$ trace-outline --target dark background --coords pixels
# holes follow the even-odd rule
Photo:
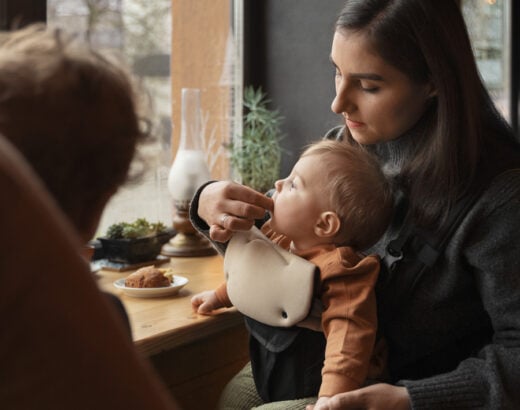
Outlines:
[[[245,0],[244,49],[244,85],[262,86],[271,100],[271,108],[278,109],[285,119],[283,125],[285,137],[282,141],[284,151],[282,163],[281,176],[287,176],[304,146],[324,135],[327,130],[341,123],[341,118],[331,112],[330,107],[334,94],[334,70],[329,58],[335,20],[344,2],[343,0]]]

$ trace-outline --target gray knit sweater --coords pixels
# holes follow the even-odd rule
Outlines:
[[[391,320],[383,324],[390,349],[390,368],[394,381],[408,388],[413,409],[520,409],[520,168],[500,174],[493,180],[466,216],[449,241],[443,255],[418,283],[413,294],[406,300],[391,301],[388,305],[379,305],[380,310],[388,309],[392,306],[400,306],[398,312],[390,312]],[[396,174],[406,159],[410,141],[404,138],[374,147],[388,174]],[[372,250],[382,255],[388,242],[397,236],[400,227],[392,226]]]

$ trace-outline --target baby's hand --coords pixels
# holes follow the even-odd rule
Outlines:
[[[191,300],[192,307],[195,312],[201,314],[209,314],[223,306],[217,297],[215,290],[210,290],[208,291],[204,291],[193,296]]]

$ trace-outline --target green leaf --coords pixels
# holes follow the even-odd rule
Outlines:
[[[243,121],[243,132],[240,143],[231,142],[227,146],[230,152],[230,158],[231,164],[241,177],[243,183],[263,193],[273,187],[275,181],[279,178],[282,150],[280,142],[283,137],[281,126],[283,119],[278,110],[271,110],[268,106],[270,101],[261,88],[245,87],[244,92],[244,99],[243,103],[245,110]]]

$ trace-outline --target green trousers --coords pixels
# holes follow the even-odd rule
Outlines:
[[[264,404],[257,392],[253,378],[251,365],[249,362],[239,373],[232,378],[225,388],[221,396],[219,403],[219,410],[248,410],[252,409],[263,410],[304,410],[308,404],[312,404],[317,401],[317,397],[313,397],[295,400],[268,403]]]

